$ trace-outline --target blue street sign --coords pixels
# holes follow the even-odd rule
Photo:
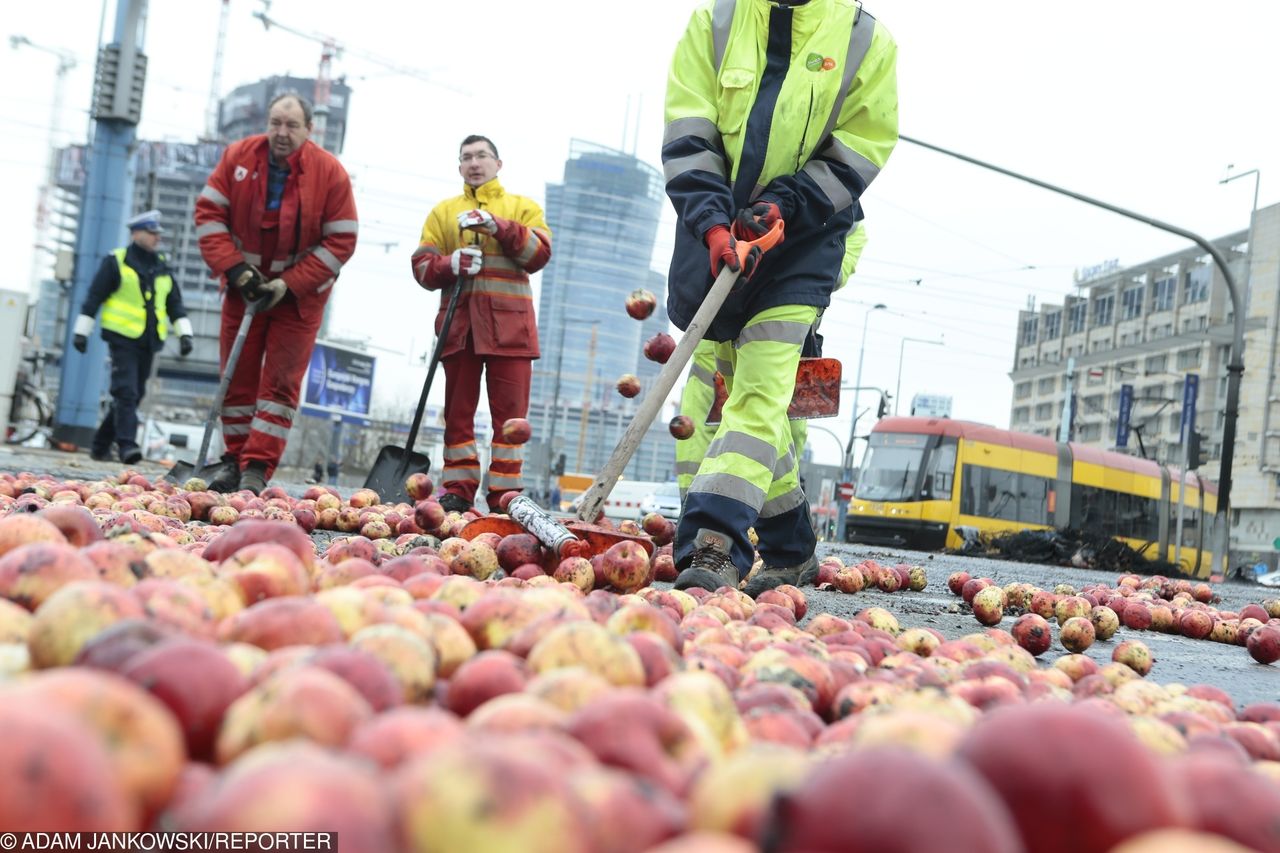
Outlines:
[[[1185,443],[1189,433],[1195,430],[1195,418],[1198,393],[1198,374],[1186,374],[1184,382],[1181,419],[1180,424],[1180,443]]]
[[[1130,429],[1130,420],[1135,388],[1129,384],[1122,384],[1120,389],[1118,417],[1116,439],[1116,448],[1126,448]]]

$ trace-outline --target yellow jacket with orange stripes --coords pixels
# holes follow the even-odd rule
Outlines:
[[[450,266],[450,257],[456,249],[471,245],[479,246],[484,254],[482,270],[462,292],[441,356],[446,357],[463,349],[469,332],[476,354],[536,358],[540,355],[529,275],[545,266],[551,255],[551,233],[540,206],[529,198],[507,193],[495,177],[479,187],[466,186],[462,194],[439,203],[426,218],[418,248],[413,252],[412,267],[416,281],[427,290],[442,290],[441,301],[434,328],[439,335],[449,298],[458,281]],[[457,215],[472,209],[487,210],[498,225],[497,235],[457,230]]]

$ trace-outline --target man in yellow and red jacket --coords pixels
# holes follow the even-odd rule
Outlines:
[[[529,275],[541,269],[551,257],[551,236],[541,208],[531,199],[507,193],[495,177],[503,164],[493,143],[487,137],[472,135],[461,142],[458,167],[465,184],[462,194],[439,203],[426,218],[419,246],[411,258],[414,277],[423,288],[443,291],[434,329],[439,335],[452,288],[463,286],[440,359],[445,372],[445,455],[440,503],[449,512],[471,509],[480,483],[480,466],[473,422],[479,399],[481,373],[485,373],[493,428],[487,498],[489,508],[497,511],[504,493],[522,490],[522,454],[520,446],[502,442],[502,425],[507,419],[527,416],[533,359],[540,357]]]
[[[226,450],[224,470],[209,483],[211,489],[227,492],[242,488],[258,493],[265,487],[281,458],[297,411],[300,389],[327,302],[340,271],[355,250],[358,226],[350,179],[336,158],[309,140],[313,111],[308,100],[292,92],[277,96],[269,106],[267,134],[249,137],[229,146],[196,202],[195,219],[201,252],[210,269],[225,277],[220,342],[223,367],[248,303],[266,297],[266,303],[254,319],[222,407],[221,420]]]

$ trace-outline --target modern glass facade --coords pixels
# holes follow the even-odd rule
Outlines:
[[[647,387],[657,369],[640,352],[645,339],[665,327],[664,276],[649,268],[664,197],[661,172],[626,152],[574,139],[561,183],[546,186],[546,215],[553,234],[553,257],[542,274],[538,319],[542,356],[534,365],[531,414],[535,435],[549,443],[551,461],[561,452],[566,453],[566,470],[596,473],[626,427],[640,397],[630,401],[616,393],[615,384],[622,374],[635,373]],[[671,465],[661,464],[675,453],[664,427],[660,434],[653,430],[631,466],[645,468],[644,476],[628,473],[635,479],[666,478]],[[660,304],[653,318],[642,323],[631,318],[624,309],[626,296],[638,287],[653,290]],[[534,470],[526,475],[535,481],[546,473]]]

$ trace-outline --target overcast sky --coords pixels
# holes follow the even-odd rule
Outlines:
[[[901,132],[1134,209],[1211,237],[1247,228],[1253,196],[1253,176],[1220,186],[1230,164],[1262,173],[1260,206],[1276,202],[1280,165],[1280,126],[1274,87],[1280,78],[1280,5],[1270,0],[1140,0],[1088,6],[1005,0],[974,2],[868,0],[866,6],[898,40]],[[480,4],[274,0],[271,16],[298,30],[336,35],[349,51],[333,65],[354,89],[343,161],[356,181],[361,243],[335,291],[335,331],[371,338],[379,356],[377,397],[414,403],[436,300],[412,283],[408,261],[425,215],[436,202],[459,191],[457,141],[473,131],[493,137],[506,163],[500,177],[509,190],[543,201],[546,183],[560,181],[571,137],[628,148],[659,165],[663,94],[671,52],[695,4],[689,0],[645,0],[629,3],[493,0]],[[825,315],[826,354],[842,359],[850,384],[856,371],[865,310],[880,301],[889,307],[870,318],[862,383],[894,390],[903,336],[945,343],[906,342],[900,385],[903,411],[918,391],[953,395],[953,416],[1008,426],[1016,314],[1028,301],[1057,302],[1072,289],[1072,270],[1114,258],[1131,265],[1184,247],[1177,237],[903,143],[863,200],[870,240],[857,275]],[[34,212],[47,146],[56,59],[27,47],[0,46],[1,181],[8,192],[0,210],[16,288],[29,279]],[[202,131],[211,81],[220,0],[152,1],[145,46],[150,62],[140,138],[191,141]],[[66,78],[61,141],[84,139],[101,5],[83,1],[9,5],[3,27],[43,45],[69,49],[81,62]],[[231,0],[221,91],[273,74],[315,75],[320,45],[281,30],[266,31],[252,15],[261,0]],[[358,53],[427,71],[470,96],[385,69]],[[668,207],[654,264],[665,271],[675,220]],[[817,432],[811,440],[820,462],[837,460],[836,440]],[[841,418],[815,423],[847,437],[850,398]],[[116,3],[107,3],[108,41]],[[627,124],[627,101],[641,121]]]

